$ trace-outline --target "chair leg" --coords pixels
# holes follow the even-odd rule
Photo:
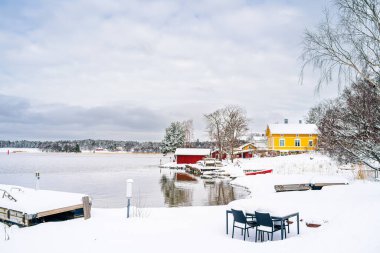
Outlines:
[[[267,238],[269,241],[269,233],[267,231]]]
[[[244,227],[244,240],[245,242],[246,234],[246,229],[247,231],[246,227],[246,223]]]
[[[273,241],[273,233],[271,233],[271,241]]]
[[[233,238],[234,238],[234,234],[235,222],[233,224],[232,237]]]
[[[255,242],[257,242],[257,236],[258,232],[256,227],[255,238]]]

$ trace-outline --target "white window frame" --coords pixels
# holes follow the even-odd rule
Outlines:
[[[285,147],[285,140],[286,139],[283,138],[279,139],[279,147]],[[283,140],[283,145],[281,145],[281,143]]]
[[[295,139],[294,142],[294,146],[296,147],[300,147],[301,145],[301,140],[299,139]],[[298,143],[300,145],[297,145],[297,141]]]

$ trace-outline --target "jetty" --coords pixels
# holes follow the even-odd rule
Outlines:
[[[89,196],[83,194],[33,189],[10,185],[4,185],[0,184],[0,221],[9,224],[15,224],[22,227],[35,225],[41,223],[51,221],[59,221],[82,217],[85,219],[91,218],[91,202]]]
[[[318,177],[314,177],[307,181],[299,183],[293,184],[295,183],[289,184],[280,184],[274,185],[275,190],[276,192],[297,191],[317,190],[321,190],[323,187],[327,186],[348,185],[349,183],[346,178],[340,177],[332,177],[316,176]]]

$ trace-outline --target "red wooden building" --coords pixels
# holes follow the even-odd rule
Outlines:
[[[177,165],[178,164],[194,164],[198,161],[201,160],[206,157],[209,157],[211,152],[210,149],[206,149],[188,148],[177,148],[175,152],[175,157]]]
[[[223,160],[227,158],[227,154],[225,152],[221,152],[223,153],[221,156],[219,150],[213,150],[215,151],[211,152],[211,157],[216,159],[220,159],[220,155]]]

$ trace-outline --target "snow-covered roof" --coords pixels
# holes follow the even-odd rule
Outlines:
[[[211,151],[210,149],[191,148],[177,148],[175,152],[175,155],[202,155],[207,156],[205,155],[210,155]]]
[[[314,124],[269,124],[268,126],[272,134],[318,134],[318,129],[316,125]]]
[[[254,144],[252,143],[246,143],[242,145],[235,149],[237,150],[241,150],[245,147],[250,145],[254,146]]]
[[[268,148],[267,143],[259,142],[252,144],[259,150],[266,150]]]

